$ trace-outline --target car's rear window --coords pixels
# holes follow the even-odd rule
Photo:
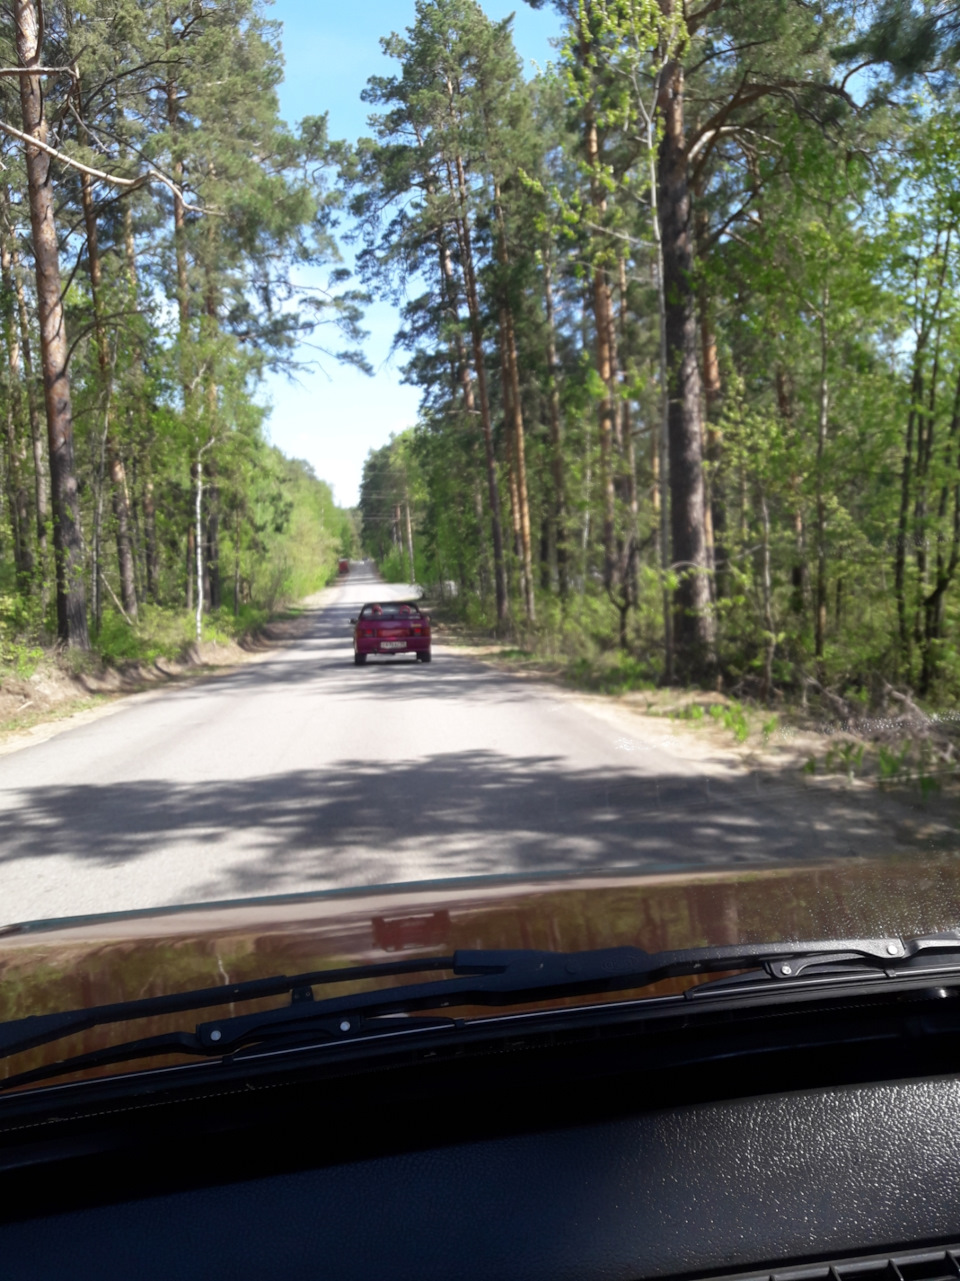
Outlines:
[[[381,605],[365,605],[360,616],[365,619],[371,618],[388,619],[411,618],[421,618],[420,612],[415,606],[398,604],[385,604]]]

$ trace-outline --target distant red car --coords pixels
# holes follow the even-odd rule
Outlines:
[[[431,629],[429,616],[413,602],[381,602],[364,604],[358,618],[351,619],[354,629],[354,661],[356,665],[363,665],[371,654],[395,657],[400,654],[415,653],[419,662],[431,662]]]
[[[338,573],[342,575],[348,573],[350,568],[350,563],[348,558],[341,558],[338,563]]]

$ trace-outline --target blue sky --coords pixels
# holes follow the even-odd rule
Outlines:
[[[398,314],[387,302],[375,302],[368,311],[364,326],[371,332],[364,349],[376,375],[371,378],[325,359],[321,368],[301,371],[294,383],[279,374],[266,378],[261,399],[273,406],[267,429],[273,442],[288,455],[307,459],[321,477],[332,483],[337,503],[350,506],[357,501],[363,462],[368,452],[415,422],[419,397],[416,389],[402,385],[398,364],[388,358]],[[268,15],[283,23],[285,79],[280,89],[281,111],[291,123],[305,116],[329,111],[331,136],[352,140],[366,133],[366,108],[359,95],[370,75],[388,73],[393,65],[380,51],[379,38],[411,24],[415,0],[274,0]],[[552,10],[533,11],[521,0],[481,0],[487,13],[497,20],[515,12],[515,42],[531,74],[534,63],[543,66],[554,57],[550,41],[560,28]],[[304,349],[303,359],[313,359],[316,353]]]

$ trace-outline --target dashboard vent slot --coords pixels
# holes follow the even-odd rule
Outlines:
[[[960,1244],[934,1250],[919,1250],[894,1254],[853,1258],[813,1264],[788,1264],[774,1269],[723,1276],[722,1281],[960,1281]],[[709,1281],[721,1281],[717,1277]]]

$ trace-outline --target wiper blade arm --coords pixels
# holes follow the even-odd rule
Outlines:
[[[310,972],[294,976],[279,975],[209,988],[135,999],[97,1006],[41,1015],[33,1015],[0,1024],[0,1059],[100,1026],[143,1018],[186,1012],[278,995],[312,986],[436,970],[450,970],[453,966],[453,957],[393,961],[341,969]]]
[[[0,1057],[8,1056],[95,1026],[293,992],[290,1005],[199,1024],[194,1033],[176,1032],[95,1051],[0,1081],[0,1089],[91,1067],[162,1053],[184,1053],[219,1057],[302,1030],[315,1039],[325,1020],[334,1020],[329,1031],[343,1033],[370,1032],[383,1016],[459,1006],[507,1006],[542,1000],[639,989],[669,978],[762,967],[771,979],[789,980],[813,969],[849,966],[852,972],[887,974],[925,957],[954,958],[960,972],[960,932],[909,939],[885,938],[720,946],[649,953],[632,946],[562,954],[531,950],[461,950],[449,957],[394,962],[254,980],[245,983],[13,1021],[0,1026]],[[455,977],[315,1000],[311,988],[316,985],[430,971],[451,971]]]
[[[25,1071],[0,1080],[0,1091],[12,1090],[43,1081],[101,1067],[170,1055],[189,1055],[203,1058],[222,1057],[221,1051],[204,1046],[195,1033],[180,1031],[141,1038],[81,1054]],[[419,1017],[403,1020],[400,1024],[392,1020],[372,1021],[370,1026],[360,1019],[352,1026],[354,1033],[365,1032],[380,1035],[386,1032],[411,1031],[453,1026],[454,1019]],[[311,1020],[309,1026],[301,1030],[301,1037],[309,1044],[344,1039],[337,1020]],[[298,1033],[296,1026],[280,1029],[270,1039],[271,1045]]]
[[[637,948],[625,947],[570,953],[528,950],[458,951],[453,956],[453,978],[328,998],[316,1002],[311,1013],[318,1017],[361,1015],[371,1017],[456,1006],[507,1006],[542,1000],[639,989],[666,979],[762,966],[773,977],[787,979],[813,965],[851,964],[869,973],[885,971],[927,950],[952,951],[960,964],[960,933],[916,939],[887,938],[721,946],[649,953]],[[272,1029],[304,1017],[303,1009],[291,1006],[199,1024],[196,1034],[207,1050],[228,1053],[270,1035]]]

